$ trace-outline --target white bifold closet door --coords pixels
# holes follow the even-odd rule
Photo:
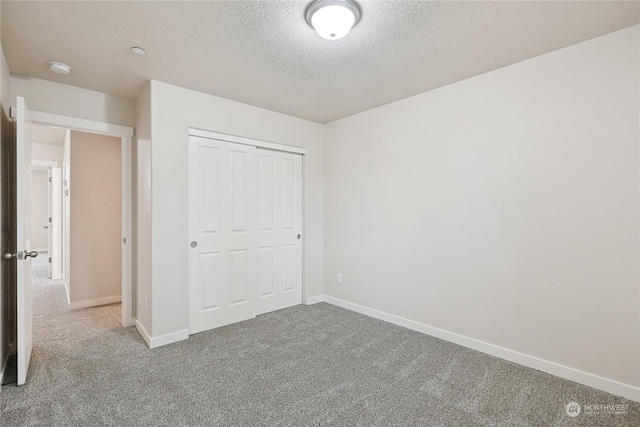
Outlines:
[[[257,315],[300,304],[302,300],[302,244],[301,240],[302,220],[302,155],[262,149],[257,149],[258,162],[259,198],[258,272],[259,292],[257,307]]]
[[[259,149],[253,146],[194,136],[190,136],[189,149],[189,289],[190,313],[189,330],[191,334],[253,318],[257,315],[302,303],[302,246],[300,236],[302,229],[302,155]]]

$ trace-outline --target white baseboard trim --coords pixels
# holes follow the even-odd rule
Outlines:
[[[321,299],[328,303],[422,333],[472,349],[562,378],[638,402],[640,402],[640,388],[625,384],[559,364],[505,348],[414,321],[333,297],[325,295]]]
[[[135,326],[137,330],[144,340],[148,347],[150,347],[151,339],[149,334],[141,323],[136,318],[135,325]]]
[[[118,296],[114,296],[96,299],[91,300],[87,300],[76,302],[69,302],[68,305],[69,309],[72,310],[97,306],[111,304],[121,302],[121,295],[116,295]]]
[[[185,340],[189,338],[189,330],[187,329],[182,330],[167,334],[156,337],[152,337],[150,340],[150,344],[149,346],[151,349],[170,344],[180,341]]]
[[[306,298],[306,300],[305,304],[307,305],[311,305],[325,301],[324,300],[324,295],[319,295],[315,296]]]
[[[156,337],[151,337],[142,324],[136,319],[135,326],[138,331],[149,348],[151,349],[159,347],[180,341],[185,340],[189,338],[189,333],[188,329],[186,329]]]
[[[67,303],[69,307],[71,303],[70,299],[70,295],[69,286],[67,281],[64,282],[64,288],[65,288]]]
[[[169,334],[160,335],[159,337],[151,337],[149,344],[149,348],[154,348],[180,341],[184,340],[189,339],[189,329],[182,329],[184,330],[169,333]]]

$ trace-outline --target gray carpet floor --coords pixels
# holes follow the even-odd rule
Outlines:
[[[120,304],[68,312],[62,284],[45,280],[46,271],[37,266],[34,275],[34,347],[27,385],[7,385],[0,392],[2,426],[369,426],[640,426],[640,405],[618,397],[324,303],[308,306],[299,306],[260,316],[256,319],[198,334],[185,341],[149,351],[135,329],[120,327]],[[598,411],[573,418],[565,414],[565,406],[573,400],[584,405],[628,404],[629,408],[621,414]]]

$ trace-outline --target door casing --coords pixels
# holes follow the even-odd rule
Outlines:
[[[66,128],[72,130],[87,132],[116,137],[122,139],[122,238],[122,326],[127,327],[134,326],[135,322],[133,302],[133,237],[132,226],[133,222],[132,209],[133,204],[132,171],[132,144],[133,128],[131,127],[83,119],[74,118],[65,116],[35,111],[30,111],[32,123]]]

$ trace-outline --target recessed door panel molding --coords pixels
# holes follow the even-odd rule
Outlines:
[[[213,147],[199,147],[200,155],[202,176],[201,191],[201,203],[202,231],[205,233],[218,233],[219,229],[220,209],[220,180],[219,176],[220,166],[220,149]],[[208,184],[203,186],[202,183]]]
[[[282,211],[282,230],[295,230],[298,225],[296,214],[297,212],[296,185],[301,175],[300,165],[296,164],[295,159],[283,158],[281,160],[282,172]]]
[[[248,261],[248,249],[230,251],[230,272],[231,298],[230,305],[235,305],[248,302],[248,290],[249,286],[247,273],[249,268]]]
[[[259,206],[260,224],[259,231],[270,231],[274,229],[275,211],[274,193],[275,179],[275,159],[270,156],[259,155],[259,187],[260,201]]]
[[[297,287],[296,278],[296,249],[295,245],[282,245],[282,293],[295,291]]]
[[[259,250],[259,268],[258,272],[259,288],[260,292],[259,297],[261,298],[274,295],[274,277],[275,247],[261,247]]]
[[[206,253],[200,254],[200,275],[199,277],[202,294],[202,300],[201,311],[220,308],[220,252],[215,252],[213,253]],[[202,279],[206,277],[206,281]]]
[[[229,152],[230,181],[227,187],[231,194],[230,216],[231,226],[231,232],[237,233],[240,232],[247,232],[247,222],[249,211],[247,204],[249,203],[249,197],[254,197],[253,194],[249,195],[249,187],[253,188],[253,183],[247,182],[249,178],[248,173],[248,153],[231,149]]]

